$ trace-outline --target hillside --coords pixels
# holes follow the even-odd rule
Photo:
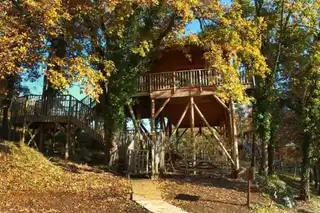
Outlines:
[[[12,142],[0,142],[0,212],[100,212],[145,212],[145,210],[138,208],[134,203],[129,200],[130,189],[128,180],[89,166],[70,163],[54,163],[50,161],[37,151],[26,146],[19,147]]]

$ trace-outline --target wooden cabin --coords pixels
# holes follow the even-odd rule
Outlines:
[[[223,103],[215,94],[216,86],[222,83],[222,76],[217,73],[214,69],[208,69],[204,57],[204,52],[201,48],[194,46],[190,46],[183,49],[168,49],[161,52],[158,59],[154,63],[151,70],[137,79],[137,91],[133,98],[137,100],[131,108],[131,115],[135,120],[146,119],[151,119],[151,127],[150,140],[155,142],[152,146],[158,147],[155,143],[164,143],[158,142],[154,139],[157,132],[165,132],[166,140],[171,140],[180,128],[188,128],[194,133],[194,128],[209,128],[216,141],[224,152],[236,170],[239,169],[239,163],[236,136],[236,130],[233,121],[233,112],[232,103]],[[164,155],[155,151],[151,147],[151,151],[155,155],[151,157],[157,159],[152,165],[152,172],[157,174],[160,168],[156,168],[164,164]],[[229,137],[233,147],[230,154],[221,141],[221,137]],[[239,77],[242,83],[250,87],[250,81],[243,72]],[[156,127],[156,120],[160,120],[160,126]],[[165,118],[168,122],[163,122]]]

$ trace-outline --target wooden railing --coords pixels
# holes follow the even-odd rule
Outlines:
[[[137,83],[137,92],[144,92],[164,90],[173,89],[179,89],[197,87],[202,87],[217,86],[222,84],[222,75],[215,70],[211,69],[198,69],[194,70],[189,70],[168,72],[154,73],[148,73],[139,77]],[[252,81],[248,77],[247,72],[240,72],[239,75],[240,81],[242,84],[251,85]]]
[[[104,133],[103,120],[101,117],[97,116],[94,110],[89,106],[81,101],[70,95],[49,96],[33,95],[26,96],[20,97],[14,100],[11,110],[11,117],[14,118],[19,117],[32,116],[51,119],[56,118],[55,120],[58,121],[62,119],[66,119],[70,122],[76,123],[80,127],[85,130],[92,131],[91,134],[96,134],[103,138]]]

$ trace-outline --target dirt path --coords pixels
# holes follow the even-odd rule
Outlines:
[[[132,196],[133,200],[138,204],[142,206],[146,209],[153,213],[186,213],[188,212],[184,211],[180,208],[175,206],[168,203],[162,199],[161,192],[156,183],[153,181],[149,179],[132,179],[131,182],[133,195]]]

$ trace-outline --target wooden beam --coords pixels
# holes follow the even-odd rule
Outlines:
[[[198,113],[200,117],[207,126],[214,137],[218,142],[220,146],[227,156],[229,160],[230,160],[233,165],[235,165],[235,162],[234,161],[224,146],[221,142],[219,137],[218,137],[213,129],[209,124],[198,107],[195,103],[194,106],[194,107]]]
[[[186,132],[188,129],[189,128],[185,128],[185,130],[181,133],[183,134],[179,135],[179,139],[178,137],[177,142],[179,141]]]
[[[155,131],[155,100],[153,99],[151,99],[151,131],[152,137]]]
[[[169,141],[171,141],[176,132],[185,116],[189,108],[190,104],[189,102],[188,104],[185,108],[179,120],[178,121],[178,122],[173,131],[171,135],[170,136]]]
[[[191,142],[193,146],[193,167],[197,166],[196,165],[196,152],[195,135],[194,128],[195,124],[194,117],[194,98],[192,97],[190,97],[190,122],[191,138]],[[196,174],[196,171],[194,171],[194,174]]]
[[[213,95],[214,93],[214,88],[212,87],[208,87],[206,88],[202,88],[202,91],[199,90],[199,88],[185,88],[175,89],[177,90],[173,93],[172,91],[174,90],[170,89],[164,90],[153,91],[150,93],[144,95],[150,95],[151,98],[154,99],[174,98],[181,97],[185,97],[194,96],[192,97],[199,96],[204,96]],[[138,94],[134,96],[136,97],[139,96],[144,96],[140,94]]]
[[[42,122],[40,125],[39,143],[39,148],[40,152],[44,152],[44,146],[45,134],[45,130],[44,125]]]
[[[217,128],[213,126],[212,128],[216,130],[220,136],[221,132],[221,131],[217,129]]]
[[[20,140],[20,145],[25,144],[25,140],[26,130],[26,119],[24,116],[23,125],[22,134],[22,138]]]
[[[133,109],[131,105],[129,104],[128,103],[128,108],[132,119],[133,121],[133,122],[136,132],[139,132],[139,128],[140,129],[137,121],[135,117]]]
[[[140,123],[140,126],[141,128],[144,132],[146,136],[150,139],[151,139],[151,135],[150,134],[146,128],[143,123]]]
[[[155,118],[158,117],[161,112],[165,107],[170,100],[170,98],[167,98],[156,113],[155,116]]]
[[[212,96],[226,109],[229,110],[229,108],[226,104],[222,102],[220,98],[215,95]]]
[[[70,145],[71,135],[70,126],[70,122],[68,122],[67,126],[66,130],[67,128],[66,136],[65,151],[65,160],[68,160],[69,158]]]
[[[40,129],[36,129],[34,134],[33,134],[29,131],[27,131],[31,137],[28,142],[27,144],[29,147],[32,141],[33,141],[36,146],[37,148],[37,146],[34,140],[35,136],[38,134],[39,130]]]

